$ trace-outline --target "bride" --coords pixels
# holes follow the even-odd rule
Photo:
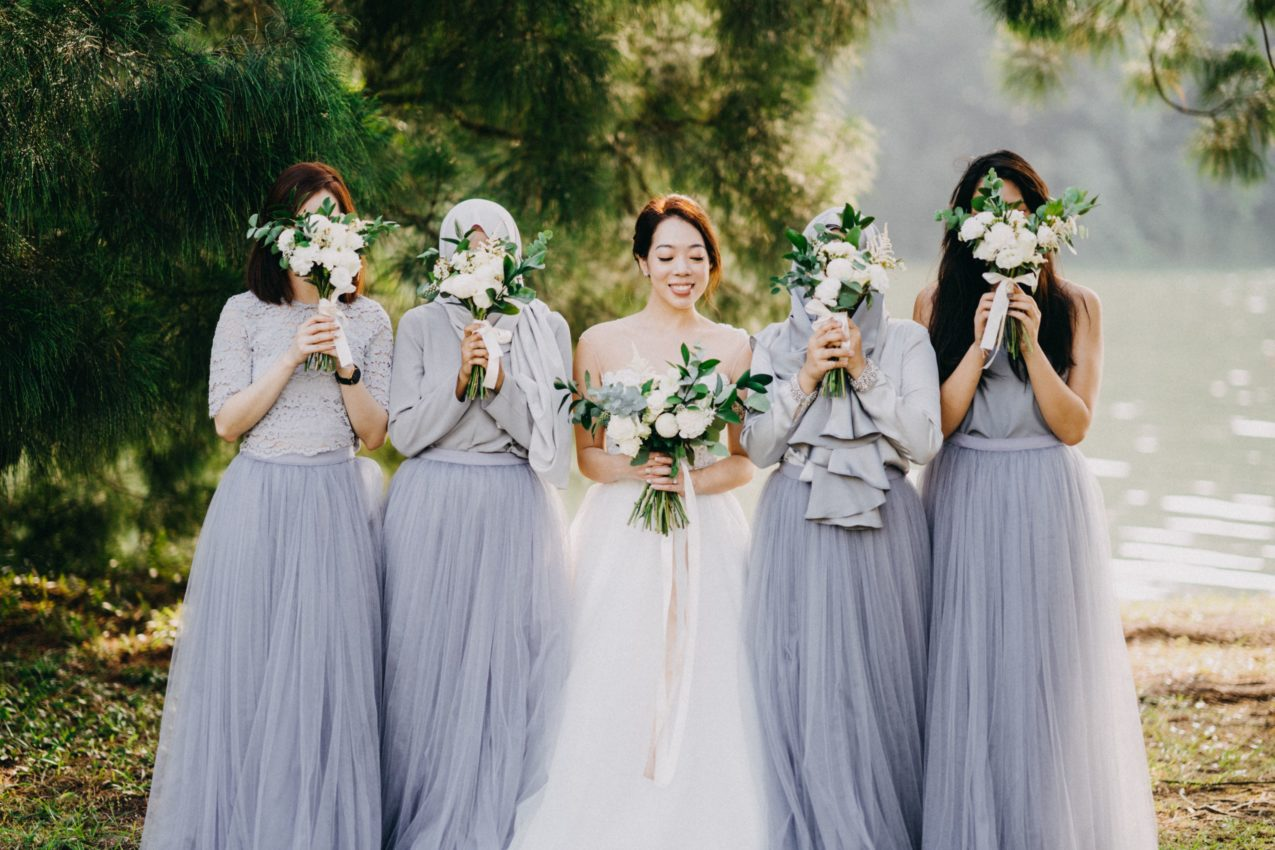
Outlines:
[[[741,615],[749,528],[732,491],[750,480],[755,469],[740,445],[738,428],[729,428],[729,458],[697,460],[694,471],[671,480],[668,458],[654,455],[641,467],[606,449],[605,435],[576,430],[580,472],[600,485],[590,488],[573,524],[575,634],[561,730],[546,787],[520,808],[513,847],[519,850],[586,848],[661,850],[762,849],[764,842],[764,799],[760,783],[760,733],[743,653]],[[721,257],[712,226],[701,205],[686,196],[670,195],[651,200],[638,216],[632,251],[651,287],[646,307],[636,314],[589,328],[580,338],[575,361],[577,383],[626,369],[663,370],[684,344],[701,347],[730,381],[747,369],[751,358],[747,334],[699,315],[695,303],[712,292],[720,276]],[[685,493],[696,526],[666,536],[627,525],[628,518],[644,482],[660,489]],[[677,549],[686,555],[694,579],[666,591]]]

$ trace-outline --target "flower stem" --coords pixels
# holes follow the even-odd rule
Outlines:
[[[824,394],[833,398],[838,398],[846,396],[847,376],[847,370],[843,368],[837,368],[825,373],[822,383],[822,389]]]

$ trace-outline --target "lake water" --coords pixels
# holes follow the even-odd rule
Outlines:
[[[1105,370],[1098,417],[1081,447],[1101,483],[1107,508],[1118,593],[1124,598],[1148,598],[1204,592],[1275,592],[1275,269],[1243,272],[1188,271],[1126,272],[1069,269],[1071,275],[1097,291],[1104,304]],[[899,274],[886,302],[894,315],[909,315],[914,297],[928,277],[923,271]],[[750,517],[768,471],[762,473],[738,495]],[[567,501],[574,509],[586,484],[576,476]]]

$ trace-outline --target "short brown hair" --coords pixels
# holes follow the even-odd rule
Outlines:
[[[681,218],[696,228],[703,238],[710,263],[709,283],[705,294],[710,297],[719,284],[721,276],[721,254],[714,228],[706,212],[698,202],[688,196],[677,194],[669,194],[654,198],[645,205],[637,217],[633,239],[633,254],[635,258],[644,260],[648,257],[655,231],[661,222],[671,217]]]
[[[267,221],[279,211],[292,217],[317,192],[327,190],[336,198],[342,214],[356,213],[352,197],[342,176],[334,167],[321,162],[301,162],[293,165],[284,170],[275,181],[258,216],[259,221]],[[247,288],[264,302],[275,304],[291,303],[292,295],[285,269],[280,267],[278,255],[260,242],[255,242],[251,251],[246,272]],[[339,297],[344,303],[351,303],[364,291],[363,270],[361,266],[354,280],[355,291]]]

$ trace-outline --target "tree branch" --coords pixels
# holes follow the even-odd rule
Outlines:
[[[1161,79],[1156,59],[1156,44],[1164,32],[1165,22],[1162,13],[1158,18],[1158,25],[1155,38],[1151,40],[1148,50],[1148,56],[1153,84],[1159,96],[1166,104],[1179,113],[1193,117],[1213,119],[1224,112],[1234,104],[1235,99],[1231,98],[1216,106],[1209,109],[1196,108],[1174,100],[1166,92]]]
[[[1263,35],[1266,55],[1273,73],[1275,73],[1275,57],[1272,52],[1272,48],[1270,35],[1264,17],[1259,17],[1259,23],[1261,27]]]

